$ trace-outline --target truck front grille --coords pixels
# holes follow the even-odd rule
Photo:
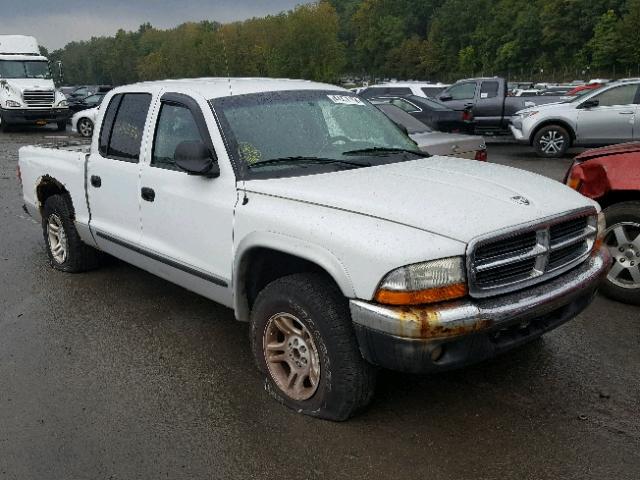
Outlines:
[[[27,106],[32,107],[52,107],[55,99],[55,94],[53,90],[44,90],[40,91],[34,90],[27,90],[23,92],[23,99]]]
[[[507,232],[472,242],[468,255],[468,266],[469,288],[471,296],[482,297],[509,292],[535,284],[556,276],[580,263],[587,257],[593,246],[597,232],[597,218],[592,210],[552,219],[526,228]]]

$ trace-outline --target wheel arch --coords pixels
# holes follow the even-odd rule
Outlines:
[[[42,217],[43,213],[44,205],[47,199],[54,195],[66,195],[68,198],[72,214],[75,218],[75,215],[71,199],[71,195],[62,182],[61,182],[55,178],[48,175],[44,175],[37,180],[35,191],[37,202],[37,207]]]
[[[607,208],[616,204],[624,203],[629,202],[640,202],[640,191],[634,190],[610,190],[602,197],[597,200],[603,209]]]
[[[534,146],[533,145],[535,137],[542,128],[550,126],[559,126],[565,129],[569,133],[571,142],[570,146],[574,144],[576,140],[576,134],[574,129],[567,121],[558,119],[550,119],[542,122],[534,128],[530,136],[530,145]]]
[[[308,272],[317,272],[325,275],[335,283],[345,297],[354,297],[355,293],[353,285],[345,267],[338,258],[325,248],[299,239],[277,234],[257,233],[248,237],[240,243],[236,253],[233,275],[234,303],[235,317],[241,321],[248,321],[253,302],[261,289],[273,280],[290,274]]]

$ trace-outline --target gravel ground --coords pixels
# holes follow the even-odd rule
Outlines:
[[[64,274],[48,268],[39,225],[24,215],[15,174],[18,147],[59,135],[52,131],[34,129],[0,136],[0,479],[172,479],[389,478],[476,479],[640,478],[640,309],[598,297],[582,315],[525,348],[464,370],[429,377],[382,372],[373,404],[365,413],[340,425],[294,414],[272,401],[262,388],[249,351],[247,326],[234,321],[231,311],[116,260],[98,271],[79,275]],[[539,160],[526,148],[502,141],[489,143],[490,160],[560,179],[571,160]]]

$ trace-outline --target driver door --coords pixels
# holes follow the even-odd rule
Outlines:
[[[636,100],[638,84],[624,84],[609,89],[595,96],[591,97],[578,107],[579,108],[576,137],[579,144],[611,144],[630,141],[634,138],[634,126],[637,107]],[[597,105],[589,107],[587,102],[598,101]]]

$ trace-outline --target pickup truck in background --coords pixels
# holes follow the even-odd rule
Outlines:
[[[552,180],[508,167],[448,157],[427,157],[404,132],[375,107],[340,87],[305,81],[225,78],[148,82],[116,88],[107,95],[99,111],[90,148],[21,147],[18,157],[26,211],[40,220],[51,266],[67,273],[96,268],[105,252],[233,309],[238,320],[250,322],[250,345],[268,391],[278,400],[298,412],[334,420],[344,420],[369,402],[374,392],[376,366],[411,372],[432,372],[456,368],[491,357],[528,342],[566,322],[587,307],[610,264],[609,250],[600,248],[603,225],[597,203]]]
[[[500,134],[509,132],[509,126],[511,119],[517,111],[537,105],[567,100],[564,96],[546,96],[522,97],[508,96],[508,89],[505,79],[498,77],[483,77],[477,78],[460,80],[437,95],[435,98],[455,110],[463,110],[470,108],[475,121],[475,132],[480,134],[485,133]]]

